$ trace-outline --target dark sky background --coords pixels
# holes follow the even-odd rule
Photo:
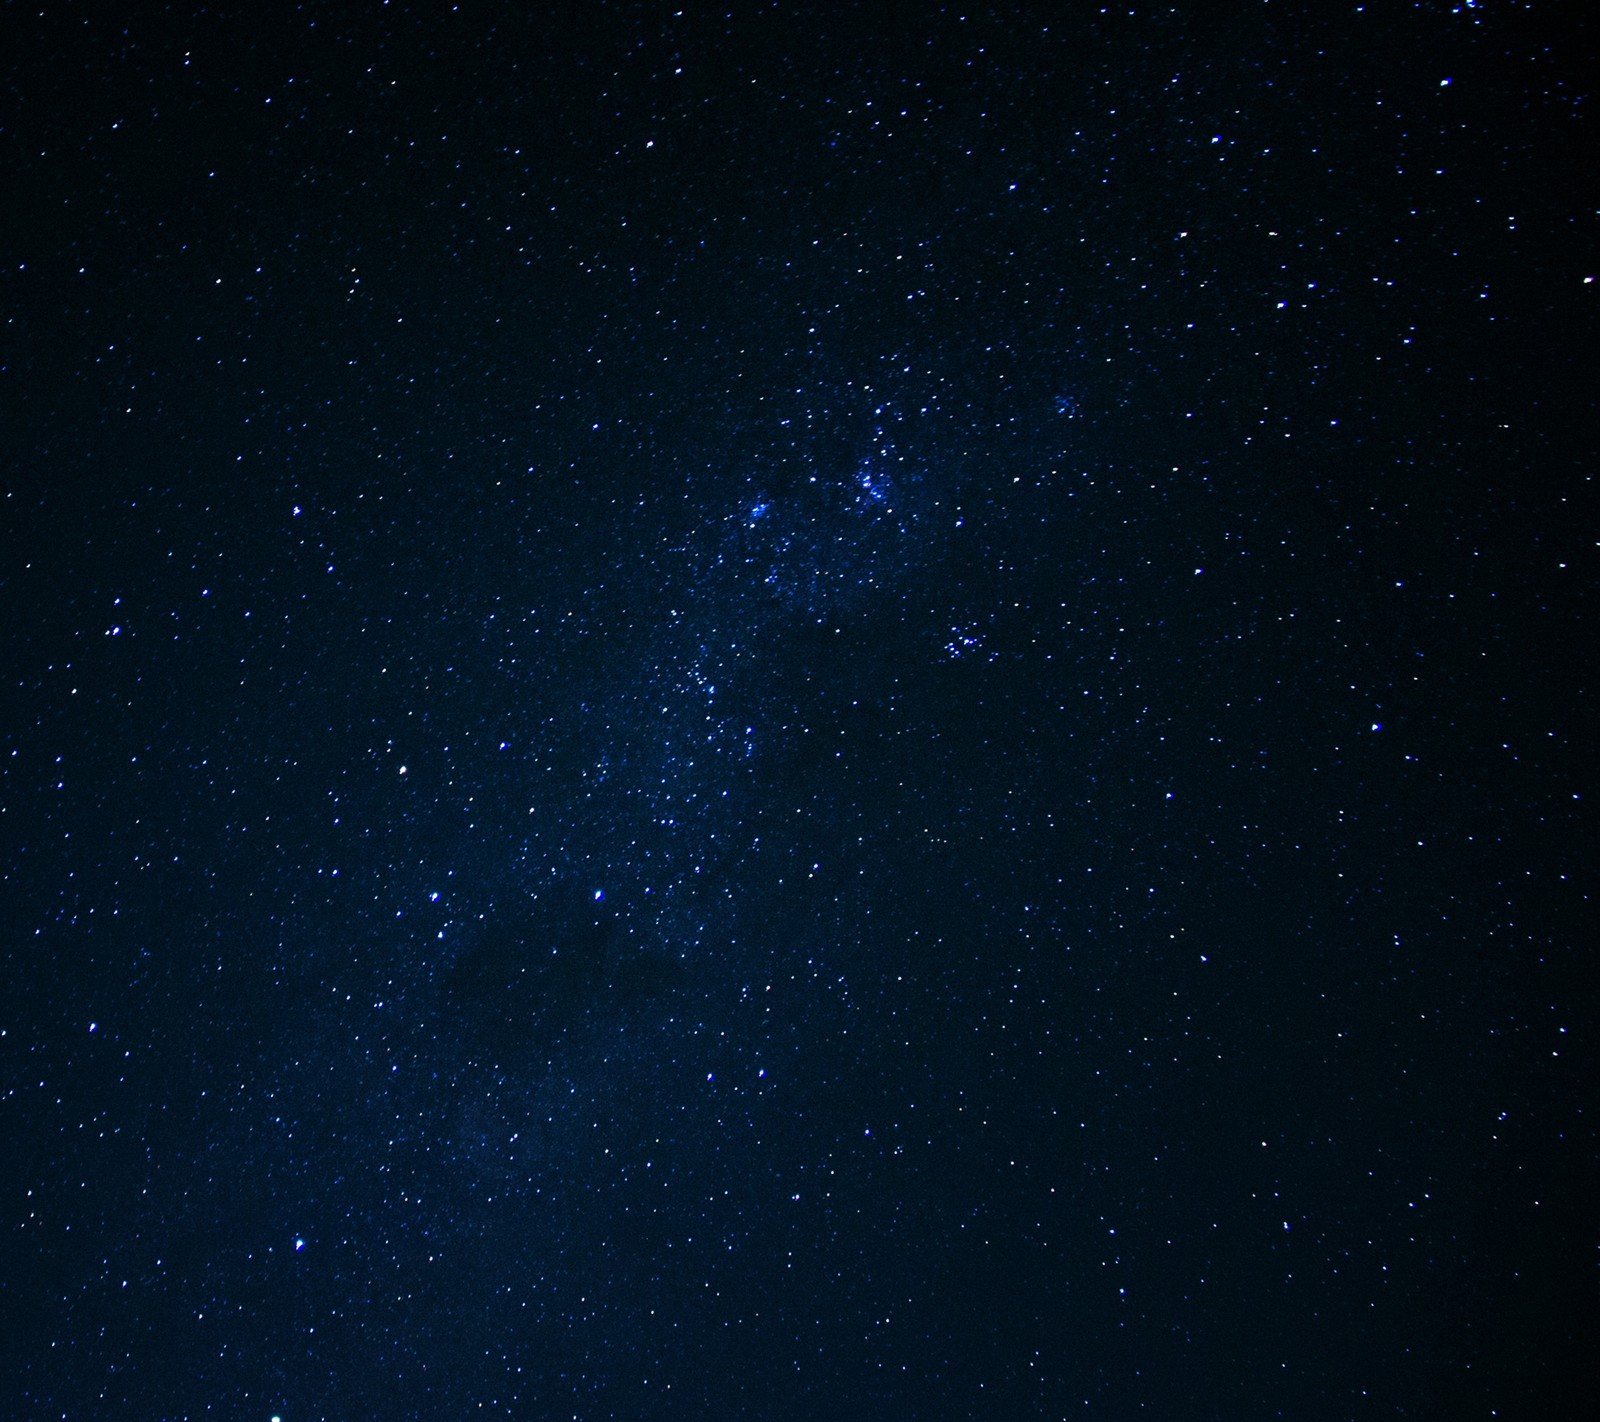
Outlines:
[[[1592,1070],[1589,618],[1595,590],[1593,24],[1584,5],[1510,3],[938,6],[748,4],[87,6],[41,0],[0,10],[0,1405],[6,1418],[1227,1418],[1559,1418],[1595,1343],[1600,1175],[1584,1065]]]

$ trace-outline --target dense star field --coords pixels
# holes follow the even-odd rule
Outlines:
[[[1584,1068],[1592,1069],[1589,620],[1595,585],[1593,37],[1585,7],[1511,3],[894,7],[767,4],[88,6],[39,0],[0,14],[0,1414],[21,1419],[672,1418],[1560,1418],[1596,1331],[1597,1145]]]

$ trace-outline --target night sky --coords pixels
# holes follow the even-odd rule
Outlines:
[[[1600,1174],[1591,1097],[1593,708],[1586,666],[1595,581],[1595,26],[1578,4],[1455,3],[938,6],[747,4],[89,6],[38,0],[0,10],[0,1407],[8,1418],[457,1419],[1559,1418],[1596,1341]]]

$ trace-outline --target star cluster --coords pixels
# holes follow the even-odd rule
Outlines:
[[[0,1412],[21,1417],[892,1417],[1560,1415],[1593,1326],[1594,1135],[1577,1083],[1587,1046],[1589,704],[1578,650],[1593,597],[1593,180],[1581,163],[1593,30],[1516,4],[890,10],[742,5],[603,4],[29,10],[0,18],[0,619],[0,962]]]

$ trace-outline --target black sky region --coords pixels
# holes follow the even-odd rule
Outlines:
[[[760,3],[93,5],[36,0],[0,8],[0,1410],[17,1419],[676,1418],[1565,1418],[1596,1339],[1598,1157],[1582,1062],[1592,1062],[1588,613],[1594,597],[1595,42],[1587,6],[1506,1],[972,6]]]

